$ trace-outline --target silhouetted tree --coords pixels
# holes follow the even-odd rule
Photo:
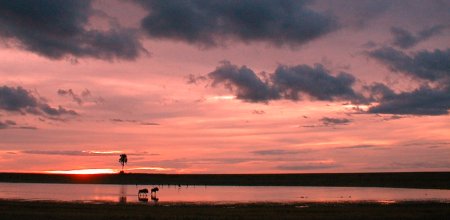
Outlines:
[[[124,166],[127,162],[127,155],[125,154],[121,154],[120,157],[119,162],[122,166],[122,170],[121,173],[123,173]]]

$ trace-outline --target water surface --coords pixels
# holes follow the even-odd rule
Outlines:
[[[368,201],[388,202],[407,201],[433,201],[450,202],[450,190],[422,189],[389,188],[369,187],[312,187],[290,186],[180,186],[158,186],[159,190],[156,195],[160,202],[206,202],[213,203],[242,202],[323,202]],[[51,184],[21,183],[0,183],[0,199],[54,200],[59,201],[107,202],[139,202],[137,194],[138,190],[144,188],[150,189],[155,186],[147,185],[138,185],[74,184]],[[149,192],[148,199],[151,201]]]

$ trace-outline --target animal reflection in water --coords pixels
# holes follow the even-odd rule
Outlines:
[[[122,185],[121,186],[120,190],[119,203],[125,203],[127,202],[126,191],[126,186]]]
[[[148,198],[147,193],[148,195],[148,189],[146,188],[142,189],[141,188],[138,192],[138,200],[142,202],[148,202]],[[152,197],[150,197],[152,201],[157,202],[159,201],[159,198],[157,198],[156,193],[157,191],[158,193],[159,189],[158,187],[155,187],[150,190],[151,196]]]

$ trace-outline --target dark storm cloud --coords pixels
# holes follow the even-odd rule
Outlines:
[[[343,1],[329,0],[321,0],[319,1],[315,1],[315,5],[323,11],[330,11],[338,17],[340,22],[344,26],[351,27],[360,29],[368,27],[371,21],[383,16],[392,6],[395,1],[389,0],[347,0]]]
[[[216,70],[208,74],[208,76],[212,81],[212,86],[216,86],[220,84],[224,85],[227,89],[234,91],[238,99],[240,99],[251,102],[266,102],[270,100],[279,99],[280,95],[276,89],[269,85],[269,82],[263,80],[254,72],[250,69],[245,66],[240,67],[233,65],[229,62],[224,61],[222,65],[216,68]]]
[[[42,0],[38,1],[18,0],[12,1],[4,0],[0,0],[0,37],[4,39],[9,43],[16,44],[21,48],[44,56],[53,59],[60,59],[68,56],[77,57],[90,57],[109,60],[114,59],[123,59],[132,60],[139,56],[140,53],[145,51],[138,39],[137,32],[133,30],[120,28],[116,25],[108,30],[87,29],[88,20],[94,13],[91,0],[63,1],[65,0]]]
[[[212,86],[223,85],[229,90],[234,92],[238,99],[253,102],[267,102],[271,100],[284,99],[298,101],[300,97],[306,95],[313,99],[330,101],[335,100],[343,100],[358,103],[365,102],[365,98],[352,89],[355,79],[352,75],[345,73],[340,73],[336,76],[331,75],[329,71],[324,68],[320,64],[313,67],[307,65],[289,66],[279,66],[273,74],[269,74],[263,73],[258,75],[252,70],[245,66],[239,67],[225,61],[214,71],[207,75],[212,81]]]
[[[63,108],[64,107],[59,106],[56,108],[49,106],[44,100],[36,98],[32,93],[19,86],[20,87],[14,87],[2,86],[0,89],[0,110],[4,110],[10,112],[15,112],[23,114],[30,113],[28,114],[42,115],[50,117],[57,117],[65,115],[71,115],[73,116],[78,115],[75,111]]]
[[[427,86],[423,86],[410,92],[404,92],[396,93],[388,88],[388,87],[381,84],[376,84],[373,91],[379,104],[368,109],[368,113],[392,114],[405,115],[443,115],[448,114],[448,110],[450,109],[450,87],[438,88],[431,88]]]
[[[14,88],[14,87],[13,87],[4,86],[0,87],[0,109],[8,111],[20,111],[28,108],[31,107],[33,108],[38,106],[38,100],[26,90],[21,87]]]
[[[326,126],[341,125],[346,125],[352,122],[352,120],[345,118],[337,118],[323,117],[323,118],[319,120]]]
[[[356,80],[354,76],[350,74],[341,72],[336,76],[334,76],[320,64],[316,64],[313,68],[307,65],[289,66],[279,66],[273,75],[273,82],[278,88],[285,98],[293,100],[298,100],[300,94],[306,94],[314,99],[327,101],[340,100],[348,100],[356,103],[360,103],[365,101],[363,97],[355,92],[352,87]]]
[[[374,83],[372,84],[363,88],[367,90],[368,90],[370,95],[370,100],[373,101],[380,101],[384,99],[394,99],[396,95],[396,93],[390,88],[384,84],[382,83]]]
[[[339,73],[336,77],[320,65],[312,67],[307,65],[289,66],[279,66],[273,74],[264,73],[258,74],[246,66],[239,67],[228,62],[224,62],[212,72],[207,75],[212,81],[212,87],[222,85],[235,94],[238,99],[250,102],[265,102],[282,99],[296,101],[305,96],[314,100],[335,101],[347,101],[357,104],[367,104],[372,103],[367,111],[361,111],[361,113],[378,114],[417,115],[447,115],[450,108],[450,59],[450,49],[445,51],[437,50],[433,52],[422,51],[411,57],[392,48],[382,48],[370,52],[373,57],[381,59],[394,71],[401,72],[416,78],[425,79],[434,82],[437,86],[424,85],[412,91],[396,92],[385,84],[377,83],[363,87],[367,94],[363,96],[352,88],[356,80],[353,76],[347,73]],[[325,126],[351,123],[350,119],[325,118],[320,119]]]
[[[429,51],[423,50],[411,55],[406,54],[403,52],[390,47],[384,47],[368,52],[369,56],[377,60],[388,67],[393,71],[398,72],[421,79],[432,81],[444,81],[448,83],[450,76],[450,49],[445,49],[443,50],[437,49],[433,51]]]
[[[450,108],[450,49],[429,51],[424,50],[411,55],[406,54],[403,52],[390,47],[384,47],[369,52],[370,56],[388,67],[394,72],[399,72],[408,76],[428,82],[433,83],[430,85],[426,84],[412,91],[402,92],[397,93],[387,86],[380,83],[376,83],[366,87],[371,95],[371,100],[380,103],[369,108],[368,113],[392,114],[407,115],[447,115]]]
[[[337,25],[334,18],[327,14],[322,14],[311,10],[308,6],[310,1],[306,0],[245,0],[241,1],[225,0],[214,0],[210,1],[198,0],[174,1],[144,0],[134,0],[150,13],[142,20],[141,25],[150,38],[170,39],[182,41],[207,47],[221,45],[227,40],[236,40],[244,42],[267,42],[278,46],[287,45],[293,46],[302,44],[320,37],[336,29]]]
[[[396,46],[405,49],[412,47],[423,41],[424,41],[433,36],[436,35],[440,34],[445,27],[446,26],[440,25],[435,25],[435,26],[428,28],[422,30],[415,35],[408,31],[402,28],[396,27],[392,27],[391,30],[390,30],[394,38],[392,43]]]

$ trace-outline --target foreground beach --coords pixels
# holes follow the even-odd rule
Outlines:
[[[238,219],[446,219],[450,214],[450,204],[435,202],[416,202],[382,203],[367,202],[353,203],[292,203],[284,204],[280,203],[224,204],[190,203],[154,203],[143,204],[135,203],[131,204],[109,203],[77,203],[41,201],[0,200],[0,207],[1,219],[33,219],[76,220],[81,219],[85,220],[112,219],[132,219],[136,220],[143,219]]]

